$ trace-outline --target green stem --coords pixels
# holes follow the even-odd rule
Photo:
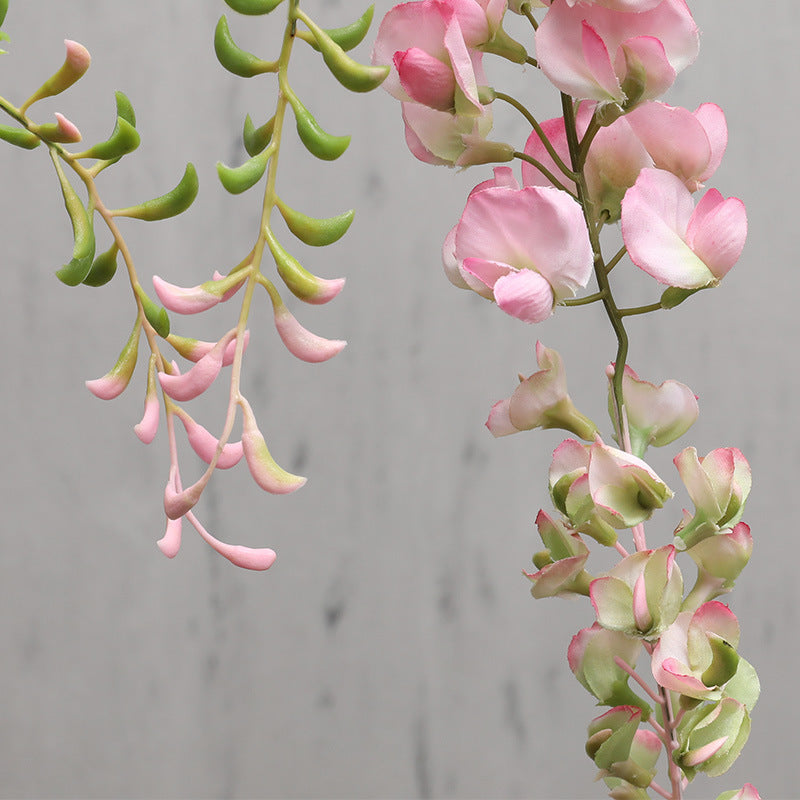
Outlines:
[[[555,149],[539,123],[525,106],[513,97],[502,92],[494,91],[495,98],[504,101],[520,112],[534,129],[553,161],[566,178],[573,180],[576,178],[574,171],[569,169]]]
[[[619,309],[619,313],[621,317],[639,315],[661,310],[663,308],[660,302],[650,304],[636,307]]]
[[[540,162],[527,154],[516,150],[513,155],[517,158],[526,162],[537,168],[551,183],[555,187],[567,193],[577,201],[578,199],[577,195],[565,186]]]
[[[561,305],[574,307],[575,306],[580,306],[590,304],[604,299],[606,295],[604,291],[600,291],[590,295],[580,298],[569,298],[560,302]]]
[[[538,23],[532,13],[530,7],[529,3],[524,3],[522,6],[522,12],[527,18],[535,30],[538,30]]]

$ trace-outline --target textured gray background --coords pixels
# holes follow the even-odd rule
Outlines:
[[[182,552],[170,562],[154,547],[163,530],[161,496],[168,469],[164,435],[145,448],[131,432],[141,413],[143,370],[121,400],[103,404],[82,387],[111,366],[133,320],[123,280],[103,290],[63,287],[52,275],[70,251],[70,231],[47,155],[0,148],[0,225],[3,448],[0,583],[0,795],[7,797],[586,798],[604,794],[582,749],[592,701],[567,670],[564,651],[573,632],[593,621],[587,604],[532,600],[520,572],[539,546],[532,520],[546,498],[544,482],[556,431],[494,441],[482,426],[491,403],[511,391],[517,371],[532,372],[536,336],[566,358],[572,396],[594,418],[604,419],[603,368],[614,353],[609,327],[596,307],[560,313],[534,331],[445,281],[438,261],[441,239],[460,214],[467,190],[489,170],[460,173],[419,165],[405,149],[398,106],[380,91],[365,98],[345,94],[304,52],[292,69],[296,87],[325,128],[354,134],[350,151],[334,165],[314,161],[291,143],[278,181],[288,203],[318,216],[359,209],[350,235],[332,248],[303,255],[310,268],[326,276],[347,275],[347,290],[328,307],[293,307],[306,326],[351,345],[331,363],[314,366],[295,363],[278,344],[263,297],[254,318],[244,385],[278,461],[311,477],[306,488],[289,498],[262,496],[242,467],[214,480],[199,509],[209,528],[227,540],[275,547],[280,559],[266,575],[241,572],[217,556],[186,527]],[[731,602],[743,626],[742,652],[758,667],[764,687],[750,743],[727,777],[689,789],[698,798],[753,781],[765,798],[797,797],[797,643],[796,521],[788,505],[798,492],[796,257],[798,15],[794,3],[697,0],[692,6],[704,35],[700,61],[681,76],[667,100],[690,107],[713,100],[727,111],[731,146],[713,185],[747,202],[751,234],[742,260],[719,288],[669,313],[630,322],[633,366],[650,379],[678,378],[700,395],[702,417],[689,437],[702,453],[723,444],[742,447],[756,478],[747,515],[757,548]],[[255,191],[233,199],[216,182],[214,163],[242,161],[238,132],[245,112],[262,121],[272,103],[273,80],[238,80],[217,66],[210,44],[217,17],[227,10],[235,35],[248,47],[271,53],[273,23],[237,17],[218,0],[13,0],[6,22],[13,54],[0,59],[0,92],[17,103],[62,61],[65,35],[90,48],[95,65],[79,86],[37,112],[64,111],[92,142],[105,137],[113,124],[113,89],[124,89],[136,106],[144,145],[100,181],[107,204],[120,206],[161,193],[174,184],[188,159],[197,163],[203,189],[194,210],[171,223],[125,225],[140,273],[190,285],[238,261],[256,234],[259,203]],[[490,66],[490,79],[528,99],[543,119],[556,113],[552,96],[534,72]],[[306,7],[324,25],[344,24],[362,9],[345,0],[308,0]],[[219,335],[236,312],[226,307],[209,320],[177,320],[177,332]],[[525,131],[520,118],[499,109],[496,138],[522,143]],[[651,542],[666,542],[684,496],[649,529]],[[670,460],[682,442],[655,457],[662,474],[678,488]],[[636,280],[629,299],[652,299],[653,284]],[[207,405],[201,421],[214,428],[219,406]]]

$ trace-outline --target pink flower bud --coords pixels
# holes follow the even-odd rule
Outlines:
[[[164,306],[175,313],[186,314],[192,314],[202,312],[226,300],[242,286],[248,276],[238,273],[234,273],[226,277],[215,278],[202,284],[188,288],[183,288],[169,283],[157,276],[153,276],[153,284],[157,295]]]
[[[257,426],[255,418],[249,403],[243,398],[240,402],[243,418],[242,444],[245,458],[253,478],[260,487],[273,494],[283,494],[292,492],[302,487],[308,480],[304,477],[294,475],[286,471],[277,464],[271,455],[267,447],[263,436]]]
[[[181,409],[176,412],[185,427],[190,445],[196,454],[204,461],[210,464],[217,452],[220,441],[215,437],[204,427],[198,423],[187,413]],[[215,466],[220,469],[228,469],[236,465],[243,455],[242,442],[225,443]]]
[[[182,516],[175,519],[168,518],[165,534],[161,539],[157,541],[157,545],[163,554],[172,560],[179,550],[181,542],[182,522]]]
[[[158,377],[163,389],[172,399],[183,402],[193,399],[198,396],[211,386],[222,368],[223,354],[236,332],[234,328],[223,336],[208,353],[204,356],[185,374],[173,374],[159,373]],[[177,371],[177,365],[173,363],[173,368]]]

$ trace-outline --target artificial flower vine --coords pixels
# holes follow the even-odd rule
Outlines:
[[[65,285],[101,287],[113,278],[121,255],[136,304],[133,329],[112,369],[104,376],[85,384],[100,399],[114,399],[127,388],[137,363],[139,343],[143,333],[150,351],[143,418],[133,429],[141,441],[150,444],[157,434],[162,403],[166,424],[170,464],[164,499],[166,531],[157,546],[171,559],[179,550],[184,518],[218,552],[238,566],[255,570],[269,569],[277,556],[272,549],[229,545],[207,532],[193,510],[216,469],[229,469],[244,458],[256,484],[273,495],[299,490],[307,479],[287,472],[274,460],[242,388],[244,357],[250,335],[247,326],[255,292],[261,286],[269,298],[278,335],[293,356],[313,364],[332,358],[346,345],[343,341],[325,339],[305,329],[292,315],[274,282],[262,270],[263,255],[267,250],[285,287],[300,300],[313,305],[331,301],[344,287],[344,279],[321,279],[304,268],[281,243],[273,228],[272,214],[276,208],[291,233],[305,244],[322,247],[334,243],[346,233],[355,212],[318,220],[288,206],[277,192],[278,163],[288,110],[292,112],[301,144],[318,159],[334,160],[345,152],[351,137],[330,135],[322,128],[291,87],[288,68],[294,43],[299,38],[320,52],[329,71],[345,88],[362,93],[377,87],[388,74],[388,67],[361,65],[346,54],[364,38],[371,23],[372,7],[350,26],[324,31],[299,6],[299,0],[286,0],[287,17],[278,58],[267,61],[237,46],[225,16],[221,16],[214,35],[214,48],[221,65],[237,76],[249,78],[268,73],[277,74],[278,88],[274,115],[258,129],[247,116],[242,137],[250,159],[239,167],[217,164],[218,178],[227,191],[236,195],[253,187],[266,176],[261,219],[252,249],[225,274],[215,271],[211,279],[191,288],[180,288],[155,275],[152,282],[161,306],[145,291],[117,221],[122,217],[156,222],[187,211],[198,194],[198,177],[191,163],[176,187],[161,197],[124,208],[108,209],[101,199],[96,180],[99,175],[138,147],[140,139],[132,103],[121,91],[116,94],[116,124],[109,139],[77,152],[64,147],[82,141],[78,127],[59,113],[53,123],[38,123],[27,113],[38,100],[63,93],[87,72],[91,59],[86,47],[67,40],[65,64],[19,106],[0,96],[0,107],[16,124],[0,126],[0,139],[30,151],[43,143],[51,158],[75,236],[72,259],[55,274]],[[242,298],[235,324],[212,343],[174,333],[168,312],[184,315],[199,313],[228,300],[240,291]],[[193,418],[184,405],[204,393],[216,381],[224,367],[230,367],[228,401],[218,437]],[[180,422],[192,449],[206,466],[199,479],[184,487],[179,464],[176,421]],[[230,9],[248,17],[272,13],[285,0],[225,0]],[[95,221],[100,217],[111,240],[108,250],[96,255]],[[191,366],[183,369],[169,355],[165,343]],[[238,417],[242,426],[240,441],[230,441]],[[0,0],[0,26],[8,11],[8,0]],[[87,200],[82,200],[72,181],[83,187]]]
[[[735,615],[717,598],[729,591],[749,559],[754,541],[741,515],[751,486],[750,466],[738,449],[723,446],[702,457],[686,446],[673,461],[695,507],[678,521],[672,541],[653,548],[647,541],[644,525],[674,494],[644,458],[649,447],[669,445],[687,432],[700,413],[692,390],[672,379],[655,386],[629,367],[626,317],[670,309],[699,291],[716,286],[742,254],[747,228],[745,205],[712,189],[693,200],[720,164],[728,140],[724,113],[708,102],[692,112],[657,100],[699,53],[699,33],[685,0],[415,0],[392,8],[381,23],[372,62],[393,64],[384,86],[401,103],[407,145],[415,157],[427,163],[462,167],[520,160],[522,185],[510,166],[495,166],[494,177],[477,184],[443,246],[443,269],[453,285],[476,292],[522,323],[542,323],[560,307],[602,303],[617,340],[616,355],[606,371],[613,446],[603,440],[599,426],[580,412],[567,391],[566,368],[559,353],[537,342],[538,371],[520,381],[511,395],[492,406],[486,425],[496,438],[538,428],[559,428],[574,435],[555,448],[547,482],[555,514],[540,510],[535,523],[545,548],[534,556],[535,571],[526,573],[534,598],[575,595],[588,597],[596,620],[573,637],[566,659],[577,680],[608,710],[589,723],[586,749],[614,799],[637,800],[655,795],[677,800],[698,771],[715,777],[729,768],[746,742],[760,686],[754,669],[738,652],[740,633]],[[522,101],[488,85],[482,61],[485,53],[533,67],[560,92],[562,116],[540,122]],[[615,270],[626,259],[666,287],[650,304],[632,309],[617,305],[613,283],[626,277]],[[523,115],[532,130],[523,147],[488,140],[495,104],[505,103]],[[535,57],[503,30],[506,11],[528,18]],[[619,564],[604,572],[590,573],[591,540],[620,554]],[[618,225],[622,240],[610,258],[602,251],[601,231]],[[687,594],[679,559],[686,554],[694,561],[698,578]],[[757,800],[757,791],[749,784],[719,799]],[[655,781],[662,753],[667,759],[667,785]],[[650,658],[650,681],[636,669],[643,652]],[[596,290],[578,297],[594,276]]]

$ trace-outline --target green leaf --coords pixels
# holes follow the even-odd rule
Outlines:
[[[337,216],[326,218],[313,218],[293,209],[277,198],[276,203],[281,214],[292,233],[305,244],[313,246],[324,246],[334,243],[343,236],[351,225],[355,213],[353,209]]]
[[[30,150],[36,148],[41,142],[40,138],[27,129],[13,126],[0,125],[0,139],[21,148]]]
[[[670,309],[675,307],[682,303],[692,295],[701,289],[688,289],[677,287],[668,287],[662,294],[660,301],[661,307],[665,309]]]
[[[107,284],[113,277],[117,268],[117,259],[118,247],[115,241],[110,249],[99,255],[95,258],[87,275],[82,282],[86,286],[98,287]]]
[[[103,160],[116,160],[137,149],[140,143],[140,135],[132,124],[122,117],[118,115],[112,135],[105,141],[93,145],[83,152],[75,154],[74,158],[89,158]]]
[[[170,332],[170,323],[168,315],[165,309],[151,299],[144,291],[140,285],[136,285],[135,289],[137,296],[141,302],[144,313],[147,320],[159,336],[166,338]]]
[[[389,65],[375,66],[361,64],[348,56],[340,46],[321,28],[303,12],[298,8],[295,13],[309,28],[315,37],[320,51],[326,64],[336,79],[347,89],[357,92],[365,92],[373,90],[383,82],[389,73],[390,69]]]
[[[115,94],[116,109],[117,115],[134,127],[136,126],[136,118],[134,109],[128,97],[123,92],[118,90]]]
[[[225,0],[226,4],[235,11],[244,15],[260,15],[269,13],[275,9],[283,0]]]
[[[248,114],[245,119],[243,131],[243,141],[245,149],[249,156],[256,156],[266,148],[270,142],[273,134],[275,118],[274,116],[259,128],[255,128],[251,118]]]
[[[214,46],[216,55],[221,65],[230,72],[241,77],[249,78],[263,73],[276,72],[278,67],[277,62],[266,61],[239,47],[234,41],[230,32],[226,17],[223,15],[217,24],[214,37]]]
[[[65,206],[72,224],[74,243],[72,258],[69,263],[56,271],[56,276],[66,285],[75,286],[81,283],[90,271],[95,251],[95,239],[92,221],[90,215],[65,175],[59,161],[59,157],[51,151],[51,155],[61,187]]]
[[[8,10],[8,4],[9,0],[0,0],[0,25],[2,25]]]
[[[177,215],[188,209],[194,201],[198,193],[199,183],[195,166],[190,162],[186,167],[184,174],[177,186],[166,194],[140,204],[111,212],[115,216],[123,216],[148,221],[154,221],[166,219]]]
[[[288,99],[295,115],[298,135],[308,151],[318,158],[330,161],[335,160],[341,156],[348,147],[351,136],[338,136],[332,135],[323,130],[312,115],[295,95],[290,95]]]
[[[232,168],[218,162],[217,167],[218,176],[224,188],[232,194],[240,194],[255,185],[262,178],[269,160],[270,152],[266,150],[251,158],[246,162],[238,167]]]
[[[374,12],[374,5],[370,5],[359,19],[347,26],[331,29],[323,29],[327,36],[331,39],[345,51],[349,51],[358,45],[365,37],[370,27]],[[301,38],[317,50],[321,50],[315,36],[310,31],[298,30],[296,34],[298,38]]]

